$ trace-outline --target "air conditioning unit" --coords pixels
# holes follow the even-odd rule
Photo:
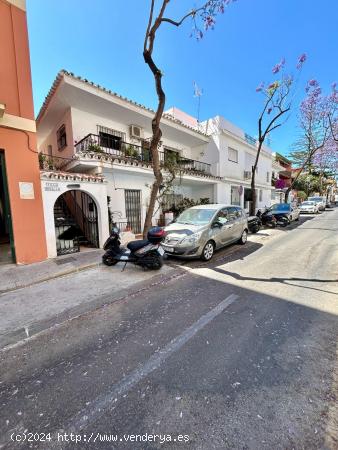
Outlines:
[[[244,171],[244,179],[251,179],[251,171]]]
[[[143,128],[139,126],[135,125],[130,125],[129,129],[130,133],[130,137],[132,138],[139,139],[143,139]]]

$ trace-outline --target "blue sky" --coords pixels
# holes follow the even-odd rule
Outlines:
[[[218,16],[215,30],[207,32],[201,42],[189,37],[192,25],[189,21],[182,27],[163,26],[159,33],[156,44],[155,57],[164,74],[163,83],[167,98],[166,108],[174,105],[193,115],[197,115],[197,101],[193,94],[193,80],[203,89],[200,114],[201,120],[220,114],[253,136],[257,135],[257,118],[262,107],[262,97],[254,91],[259,82],[274,80],[271,71],[272,66],[285,56],[289,71],[295,73],[295,67],[298,56],[304,51],[309,57],[302,71],[294,101],[293,113],[286,124],[271,135],[271,147],[287,155],[297,137],[297,109],[304,92],[304,83],[311,78],[317,78],[324,90],[329,90],[332,82],[338,80],[338,4],[337,0],[238,0],[227,8],[224,15]],[[156,107],[156,97],[152,78],[148,68],[143,61],[142,50],[150,0],[27,0],[28,19],[35,109],[37,113],[58,71],[63,68],[150,107]],[[202,0],[171,0],[169,14],[173,18],[178,18],[192,7],[201,4]]]

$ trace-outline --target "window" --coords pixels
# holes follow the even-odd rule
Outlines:
[[[262,202],[263,198],[263,191],[261,188],[259,191],[259,202]]]
[[[51,157],[52,157],[53,152],[52,151],[52,145],[48,145],[47,150],[48,156]]]
[[[237,208],[233,207],[229,207],[228,210],[228,219],[229,221],[233,221],[239,218],[240,216],[240,214]]]
[[[62,150],[67,146],[66,133],[66,129],[64,123],[57,131],[57,140],[58,150]]]
[[[234,149],[229,147],[228,150],[228,160],[232,162],[238,163],[238,151]]]
[[[229,220],[228,215],[228,210],[229,209],[225,208],[221,210],[220,210],[217,215],[216,217],[216,221],[222,224],[222,225],[226,223]]]
[[[270,180],[270,174],[271,173],[267,172],[266,177],[266,181],[269,182]]]
[[[168,148],[164,148],[164,161],[169,163],[173,163],[173,164],[178,162],[180,158],[180,154],[179,152]]]
[[[116,150],[120,150],[122,142],[125,141],[125,133],[112,129],[98,125],[97,127],[99,138],[99,145],[103,147],[112,149]]]
[[[239,186],[231,186],[231,204],[234,205],[240,205],[240,199]]]

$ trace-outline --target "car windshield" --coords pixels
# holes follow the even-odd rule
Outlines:
[[[280,203],[282,204],[276,204],[272,206],[271,205],[270,211],[289,211],[290,209],[290,205],[285,203]]]
[[[301,206],[313,206],[315,202],[311,201],[307,201],[303,202]]]
[[[181,213],[178,217],[175,223],[192,224],[197,225],[209,223],[216,211],[213,209],[206,209],[190,208]]]

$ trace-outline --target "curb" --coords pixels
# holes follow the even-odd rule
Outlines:
[[[98,267],[102,265],[103,264],[99,262],[95,262],[74,268],[70,268],[61,272],[56,273],[58,274],[53,274],[37,280],[35,281],[22,284],[7,289],[1,290],[0,288],[0,295],[18,290],[39,284],[44,282],[62,277],[67,275],[73,273],[81,272],[92,268]]]
[[[31,326],[29,336],[27,336],[25,328],[19,328],[11,331],[7,334],[8,338],[8,342],[0,347],[0,357],[4,354],[14,349],[27,344],[38,338],[45,333],[49,331],[61,328],[67,324],[80,320],[96,311],[101,309],[114,303],[123,301],[150,289],[150,288],[169,281],[174,278],[186,275],[181,269],[173,268],[166,275],[158,274],[146,281],[140,281],[133,286],[127,289],[119,296],[112,298],[109,295],[91,303],[87,304],[82,308],[76,308],[64,311],[62,314],[58,314],[51,318],[37,322]]]

